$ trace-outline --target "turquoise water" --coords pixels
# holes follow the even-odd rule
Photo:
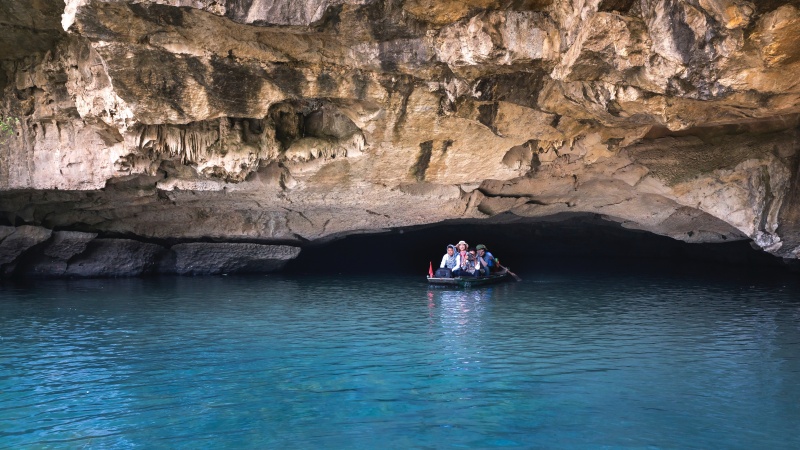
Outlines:
[[[750,278],[735,273],[710,278],[661,275],[523,273],[525,281],[469,291],[430,289],[417,277],[347,278],[283,276],[52,281],[0,285],[0,447],[5,448],[604,448],[800,448],[800,287],[795,278]]]

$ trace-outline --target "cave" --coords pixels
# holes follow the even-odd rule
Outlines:
[[[0,362],[0,429],[0,448],[86,447],[289,448],[800,448],[800,135],[800,0],[0,0]],[[473,248],[483,243],[507,270],[484,277],[422,278],[439,265],[447,245],[464,240]]]
[[[131,275],[193,271],[188,263],[161,267],[162,254],[196,255],[200,245],[257,245],[260,261],[287,262],[303,250],[287,270],[300,272],[352,247],[362,254],[387,246],[408,249],[387,272],[404,272],[416,265],[409,255],[431,261],[458,235],[474,245],[480,239],[514,267],[611,258],[651,261],[686,260],[767,265],[800,260],[800,90],[797,83],[800,8],[795,0],[761,2],[639,2],[619,0],[588,2],[516,1],[401,1],[241,2],[232,0],[187,2],[70,1],[62,7],[27,1],[0,9],[9,22],[0,25],[15,45],[0,45],[0,117],[15,125],[0,143],[0,272],[17,274],[27,251],[58,255],[57,275],[73,269],[83,276]],[[129,249],[137,268],[109,272],[96,260],[96,272],[69,267],[82,252],[103,247]],[[346,270],[382,270],[358,257],[346,264]],[[213,259],[196,263],[213,273],[229,271],[234,261],[212,269]],[[79,243],[65,251],[62,240]]]
[[[509,223],[488,223],[479,221],[457,220],[423,226],[394,229],[380,233],[355,234],[305,246],[299,256],[285,267],[288,274],[321,274],[353,276],[361,274],[382,275],[388,274],[425,275],[431,262],[436,269],[448,245],[463,239],[473,248],[483,243],[504,265],[518,273],[535,276],[538,272],[591,272],[602,273],[622,271],[661,273],[689,273],[713,276],[736,270],[783,273],[800,269],[796,263],[775,257],[759,249],[748,239],[719,243],[689,243],[644,231],[628,229],[594,215],[572,214],[541,221],[520,220]]]

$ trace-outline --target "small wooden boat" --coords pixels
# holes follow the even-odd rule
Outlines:
[[[511,277],[509,271],[504,269],[485,277],[463,277],[445,278],[427,277],[428,283],[431,285],[453,287],[461,287],[461,288],[482,286],[483,285],[493,284],[509,280]]]

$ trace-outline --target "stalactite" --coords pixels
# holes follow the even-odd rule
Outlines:
[[[140,151],[148,151],[155,156],[165,156],[171,158],[179,158],[182,164],[196,163],[209,154],[209,148],[220,140],[220,127],[215,123],[198,122],[187,125],[148,125],[143,127],[138,142]]]

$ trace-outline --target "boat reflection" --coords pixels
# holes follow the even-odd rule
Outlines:
[[[429,290],[427,295],[431,330],[442,345],[442,355],[447,355],[447,365],[450,370],[478,370],[480,366],[484,345],[482,334],[482,330],[484,323],[483,317],[491,305],[491,301],[494,295],[494,288],[471,290],[445,290],[433,289]]]

